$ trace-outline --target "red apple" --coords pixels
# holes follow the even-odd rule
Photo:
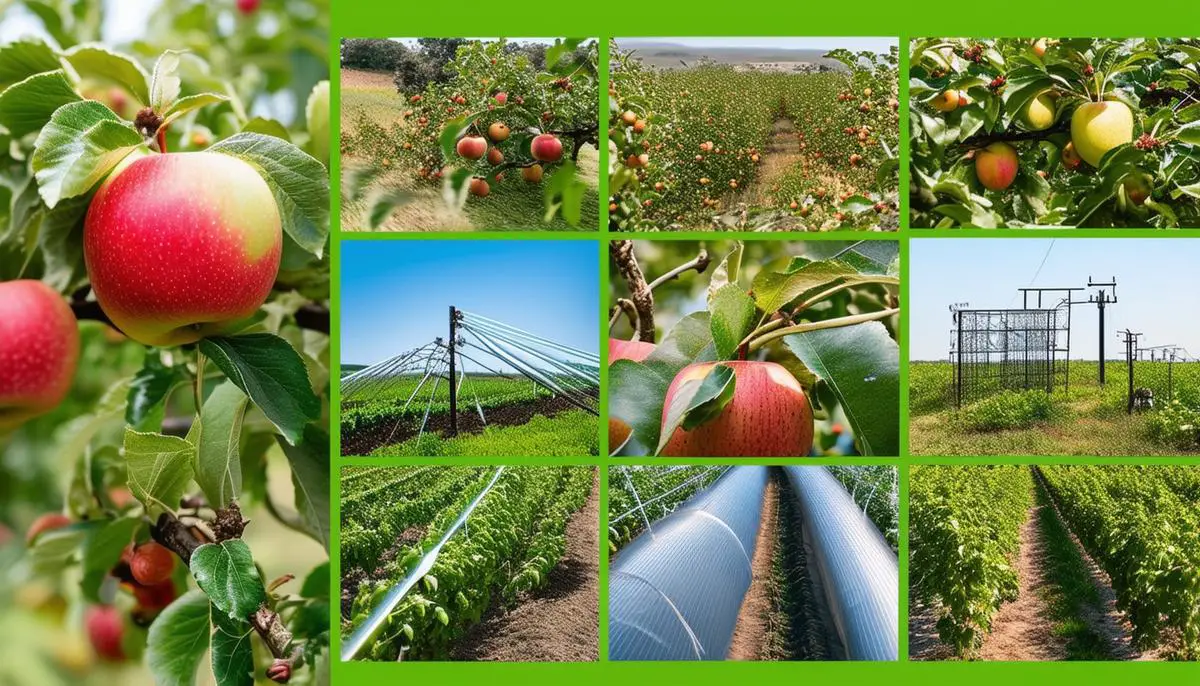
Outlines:
[[[734,395],[718,417],[689,431],[678,427],[661,453],[665,456],[720,457],[766,457],[807,456],[811,448],[814,430],[812,410],[800,384],[785,368],[772,362],[733,361],[720,363],[732,368],[736,383]],[[686,382],[702,380],[717,363],[691,364],[679,372],[668,389],[663,410],[665,420],[673,399]]]
[[[482,158],[486,152],[488,146],[486,139],[480,136],[466,136],[459,140],[456,146],[456,151],[458,155],[464,158],[472,160],[478,160]]]
[[[478,197],[486,197],[490,192],[490,186],[484,178],[476,177],[471,179],[469,186],[469,193]]]
[[[534,138],[531,144],[531,153],[534,159],[543,162],[556,162],[561,159],[563,152],[563,146],[561,141],[556,135],[543,133]]]
[[[1009,187],[1017,176],[1019,161],[1016,152],[1012,146],[1002,142],[996,142],[977,152],[974,159],[977,177],[983,186],[994,191],[1002,191]]]
[[[110,661],[123,661],[125,657],[122,642],[124,627],[120,612],[114,606],[92,606],[85,612],[85,626],[91,643],[98,656],[103,660]]]
[[[494,166],[499,165],[503,162],[504,158],[503,154],[498,148],[494,147],[487,152],[487,159],[489,163]]]
[[[502,105],[506,104],[508,97],[506,92],[499,92],[494,95],[495,100],[498,104]]]
[[[0,431],[14,427],[35,416],[53,410],[69,392],[79,356],[79,336],[75,317],[63,298],[47,285],[35,280],[19,280],[0,283]]]
[[[259,8],[261,4],[261,0],[236,0],[237,9],[244,15],[249,15],[255,13]]]
[[[609,364],[621,359],[627,359],[636,362],[641,362],[651,353],[655,350],[655,344],[636,340],[633,341],[609,338]]]
[[[31,525],[26,534],[26,541],[27,545],[32,545],[40,534],[49,531],[65,527],[71,524],[70,518],[61,513],[54,512],[40,515]]]
[[[197,152],[178,154],[153,154],[120,164],[95,193],[84,224],[84,256],[92,288],[103,311],[127,336],[145,345],[172,346],[185,344],[225,331],[233,323],[253,315],[268,297],[279,269],[283,242],[280,214],[271,189],[251,164],[221,153]]]
[[[495,142],[502,142],[508,139],[510,132],[509,126],[502,122],[495,122],[489,126],[488,133],[488,137]]]

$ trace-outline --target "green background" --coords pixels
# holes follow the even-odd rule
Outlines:
[[[331,58],[335,138],[340,130],[338,45],[341,38],[490,36],[519,37],[600,36],[602,62],[607,56],[607,38],[637,36],[898,36],[902,47],[913,36],[976,36],[980,37],[1060,35],[1121,37],[1200,35],[1200,12],[1194,0],[1171,0],[1150,4],[1094,0],[1088,3],[1017,0],[1004,3],[908,3],[886,0],[811,3],[679,2],[641,2],[528,4],[467,2],[451,3],[377,2],[338,0],[333,3]],[[902,536],[900,556],[900,663],[619,663],[607,661],[606,541],[601,540],[600,662],[584,664],[408,663],[333,662],[336,685],[419,683],[456,684],[590,685],[638,682],[705,684],[794,684],[817,680],[839,683],[938,684],[1013,684],[1122,683],[1135,679],[1147,683],[1200,684],[1200,663],[907,663],[907,544]],[[603,293],[608,292],[607,232],[551,235],[531,232],[487,235],[486,239],[525,238],[597,241]],[[373,234],[339,234],[342,240],[483,239],[470,233]],[[908,229],[896,234],[828,234],[829,239],[900,239],[903,277],[908,276]],[[1136,230],[1054,230],[1037,232],[1037,237],[1147,236]],[[907,313],[904,309],[901,330],[901,422],[907,425]],[[901,155],[907,153],[907,51],[901,48]],[[1023,231],[916,231],[919,237],[1032,236]],[[872,460],[900,467],[900,530],[907,531],[907,457],[896,460]],[[337,333],[339,299],[339,246],[333,241],[333,322]],[[645,236],[656,240],[716,238],[711,234],[680,233]],[[607,312],[598,312],[600,350],[606,350]],[[602,487],[606,488],[607,457],[594,461],[571,461],[577,464],[599,463]],[[980,463],[1031,463],[1030,458],[984,458]],[[394,460],[375,458],[335,463],[400,464]],[[333,593],[338,598],[338,555],[334,549]],[[1200,459],[1156,459],[1155,463],[1200,463]],[[918,460],[923,463],[963,463],[963,458]],[[335,188],[340,187],[337,158],[331,168]],[[601,498],[602,531],[606,531],[606,496]],[[519,463],[563,463],[555,460],[524,458]],[[333,502],[339,502],[338,475],[333,475]],[[338,333],[334,334],[332,357],[339,360]],[[601,131],[607,130],[607,110],[601,107]],[[907,186],[906,166],[901,164],[901,189]],[[333,201],[335,227],[339,217],[337,192]],[[907,453],[907,434],[902,432],[902,455]],[[803,460],[807,464],[833,464],[827,460]],[[606,197],[606,178],[601,178],[601,198]],[[901,192],[902,213],[906,211],[907,193]],[[900,302],[909,296],[905,277]],[[334,656],[341,649],[334,630]],[[335,603],[333,625],[340,623]],[[738,237],[764,240],[759,234]],[[766,240],[786,240],[786,233]],[[1042,458],[1041,463],[1064,461]]]

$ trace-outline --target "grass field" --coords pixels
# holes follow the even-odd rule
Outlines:
[[[910,407],[909,437],[911,454],[932,456],[1033,455],[1166,456],[1200,453],[1200,378],[1200,363],[1136,362],[1134,386],[1153,391],[1155,408],[1126,414],[1128,379],[1125,363],[1107,362],[1105,386],[1099,385],[1097,361],[1072,361],[1070,365],[1070,388],[1047,395],[1038,391],[997,393],[957,410],[953,404],[951,364],[938,362],[915,362],[909,367]]]
[[[547,224],[542,221],[544,211],[543,188],[553,176],[548,172],[542,184],[532,185],[522,181],[519,174],[509,174],[503,182],[491,184],[491,194],[486,199],[472,199],[461,211],[448,207],[442,197],[441,188],[433,184],[417,183],[412,169],[407,167],[403,159],[394,158],[390,152],[344,144],[342,158],[343,170],[359,166],[381,167],[386,170],[376,181],[373,188],[385,188],[405,193],[409,198],[377,229],[383,231],[503,230],[595,230],[599,217],[599,152],[589,144],[580,151],[577,175],[587,186],[582,205],[582,225],[573,228],[559,216]],[[405,102],[392,83],[390,74],[344,69],[341,73],[342,141],[354,141],[364,123],[386,129],[398,126],[405,109]],[[367,229],[368,204],[365,200],[351,201],[343,188],[342,225],[347,230]]]

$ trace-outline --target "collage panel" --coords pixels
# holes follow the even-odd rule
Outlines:
[[[610,454],[619,457],[895,457],[899,455],[899,243],[891,240],[849,241],[722,240],[615,240],[610,243],[608,408]]]
[[[401,38],[383,39],[343,37],[340,46],[341,92],[342,225],[345,231],[429,232],[458,231],[598,231],[599,212],[599,42],[593,38]]]
[[[342,245],[340,423],[343,456],[451,458],[476,457],[534,457],[585,458],[599,454],[600,358],[598,347],[599,270],[597,241],[579,240],[408,240],[400,241],[347,241]]]
[[[834,466],[692,465],[658,466],[610,466],[608,479],[609,571],[609,659],[615,661],[734,660],[738,661],[847,660],[890,661],[898,659],[898,468],[875,465]]]
[[[435,661],[582,662],[598,661],[599,617],[600,484],[595,466],[346,466],[341,469],[341,660],[397,662]]]
[[[909,44],[910,156],[909,226],[913,228],[1200,228],[1200,137],[1195,132],[1200,41],[1194,38],[976,38],[930,37],[912,39]]]
[[[950,465],[913,465],[909,480],[909,647],[911,660],[1061,661],[1196,660],[1196,588],[1200,576],[1195,543],[1200,534],[1200,467],[1183,465],[1070,464]]]
[[[898,229],[899,110],[898,41],[883,37],[709,37],[613,38],[609,47],[609,231],[894,231]]]
[[[1200,242],[1186,238],[960,239],[913,239],[911,243],[909,407],[909,448],[914,456],[1194,456],[1200,453],[1200,363],[1191,351],[1200,347],[1192,318],[1179,316],[1185,300],[1200,286],[1193,267],[1200,255]]]

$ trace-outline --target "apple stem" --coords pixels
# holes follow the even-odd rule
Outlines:
[[[770,341],[789,335],[827,329],[844,327],[887,318],[900,312],[900,308],[892,308],[880,311],[843,317],[791,326],[775,330],[764,334],[750,341],[747,345],[749,351],[754,352]]]
[[[160,153],[168,153],[166,136],[167,126],[161,126],[156,133],[156,138]]]

